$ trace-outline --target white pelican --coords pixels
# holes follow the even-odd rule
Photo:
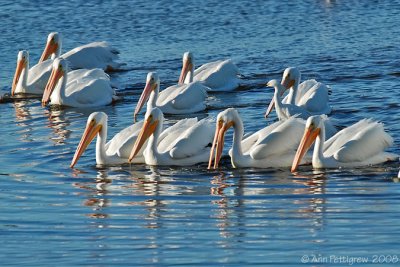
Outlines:
[[[300,85],[301,74],[299,70],[295,67],[291,67],[284,70],[281,84],[287,89],[289,89],[289,93],[287,97],[284,98],[282,102],[285,104],[289,104],[299,106],[309,114],[314,115],[328,114],[331,112],[331,108],[329,104],[329,97],[328,93],[329,89],[325,84],[318,82],[313,79],[304,81]],[[266,118],[275,106],[274,100],[273,98],[267,109],[265,116]],[[283,93],[281,91],[281,96]]]
[[[239,85],[239,81],[238,76],[239,72],[237,67],[230,59],[226,60],[223,60],[207,63],[198,68],[199,69],[194,70],[194,61],[192,53],[188,52],[185,52],[183,58],[183,64],[181,72],[179,79],[179,84],[188,83],[195,81],[201,82],[205,86],[210,88],[213,91],[230,91],[236,89]]]
[[[286,103],[282,103],[281,96],[284,92],[287,89],[276,80],[270,80],[267,84],[267,86],[272,87],[274,87],[275,90],[273,98],[273,102],[274,102],[277,114],[278,119],[281,120],[285,120],[291,117],[296,115],[298,117],[304,119],[306,119],[312,115],[304,108],[294,104]]]
[[[229,153],[233,167],[254,167],[258,168],[277,167],[289,167],[295,154],[295,150],[301,140],[299,136],[303,132],[305,123],[303,120],[292,117],[287,120],[277,122],[258,131],[243,140],[244,130],[242,121],[236,109],[232,108],[228,108],[218,114],[214,139],[210,153],[208,169],[211,169],[215,148],[215,153],[214,168],[217,168],[222,154],[225,134],[231,126],[234,131],[232,148]]]
[[[151,165],[163,165],[188,166],[203,162],[207,162],[209,153],[209,146],[212,141],[212,124],[210,120],[204,119],[197,122],[189,128],[183,131],[170,134],[170,144],[161,151],[157,147],[158,140],[162,130],[164,117],[162,111],[156,107],[147,115],[142,129],[134,145],[128,161],[132,161],[139,152],[147,139],[149,139],[146,147],[143,153],[146,164]]]
[[[192,113],[204,110],[206,108],[205,99],[207,96],[207,88],[198,82],[194,82],[189,84],[177,85],[172,86],[160,92],[159,93],[160,82],[158,74],[154,72],[151,72],[147,74],[146,85],[141,95],[135,110],[134,115],[135,119],[146,101],[148,101],[148,106],[147,111],[149,111],[156,106],[161,109],[163,113],[172,114],[183,114]]]
[[[68,61],[70,69],[85,69],[100,68],[106,71],[112,71],[120,69],[122,65],[126,65],[122,63],[113,62],[118,58],[119,51],[109,46],[108,42],[94,42],[84,45],[75,48],[61,55],[61,48],[62,42],[60,34],[57,32],[51,32],[48,36],[46,46],[39,61],[39,63],[44,61],[51,57],[52,60],[60,56]]]
[[[139,122],[127,127],[115,135],[111,140],[106,143],[108,127],[107,124],[108,116],[103,112],[93,112],[88,118],[86,127],[71,163],[70,167],[73,168],[92,140],[97,136],[96,149],[96,165],[111,165],[128,163],[129,156],[135,142],[143,126],[143,121]],[[167,148],[171,143],[175,141],[175,136],[179,133],[197,124],[197,118],[191,118],[189,119],[184,119],[179,121],[162,132],[158,142],[158,149],[163,150]],[[131,162],[136,163],[145,163],[143,155],[144,146],[142,148]]]
[[[280,84],[277,80],[272,80],[267,83],[267,86],[274,87],[275,90],[273,99],[274,101],[278,119],[281,121],[286,120],[291,117],[294,116],[298,118],[306,119],[312,115],[306,110],[302,107],[288,103],[282,103],[280,95],[281,96],[285,90],[286,90],[284,86]],[[336,134],[337,132],[336,128],[325,114],[323,117],[323,121],[325,125],[326,131],[326,136],[329,138]]]
[[[85,69],[81,69],[68,72],[68,66],[67,61],[61,58],[58,58],[53,61],[53,67],[51,75],[42,97],[42,104],[45,105],[49,102],[54,105],[60,105],[74,107],[92,107],[105,105],[109,104],[116,99],[114,90],[111,86],[109,76],[100,69],[95,69],[89,70]]]
[[[23,50],[18,52],[17,65],[12,85],[11,94],[13,96],[18,93],[29,94],[35,94],[42,95],[47,82],[48,82],[52,68],[52,60],[47,60],[41,63],[37,64],[31,68],[29,68],[29,54],[27,50]]]
[[[99,165],[128,163],[128,159],[133,145],[141,129],[143,122],[136,123],[124,129],[113,137],[110,141],[106,143],[107,135],[107,115],[103,112],[93,112],[88,118],[85,130],[72,160],[70,167],[74,167],[78,160],[92,140],[97,136],[96,149],[96,163]],[[134,161],[138,163],[143,163],[144,159],[141,153]]]
[[[383,124],[368,119],[364,119],[355,124],[340,131],[325,142],[325,128],[320,116],[316,115],[308,118],[304,134],[293,161],[291,171],[295,171],[300,163],[303,156],[316,139],[312,160],[312,164],[314,168],[327,168],[350,167],[363,166],[381,163],[386,161],[398,159],[398,155],[391,153],[384,152],[385,149],[393,144],[393,140],[391,136],[384,131]]]

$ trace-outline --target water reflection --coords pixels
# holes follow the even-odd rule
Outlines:
[[[219,233],[221,237],[226,238],[231,238],[237,236],[241,236],[243,233],[237,231],[237,226],[242,225],[241,221],[244,213],[239,211],[243,204],[243,200],[239,198],[235,200],[231,200],[228,194],[226,194],[225,189],[230,188],[234,194],[242,195],[242,189],[241,187],[243,179],[239,179],[239,181],[235,184],[228,183],[229,176],[223,172],[218,175],[214,176],[211,181],[211,187],[210,191],[212,196],[219,196],[220,198],[211,201],[212,204],[217,205],[218,209],[212,209],[215,213],[211,216],[217,219],[216,227],[218,228]],[[230,241],[226,241],[229,243],[223,243],[222,246],[228,246]],[[236,223],[232,221],[234,218],[238,219]]]
[[[110,206],[110,199],[107,195],[111,192],[108,189],[112,182],[112,180],[108,178],[108,170],[99,170],[96,177],[93,182],[87,183],[78,182],[74,182],[72,185],[77,188],[84,189],[85,199],[83,205],[91,208],[94,213],[85,214],[89,217],[99,219],[109,218],[109,214],[104,211],[104,209]],[[103,228],[106,226],[101,223],[97,226]]]
[[[322,242],[318,237],[318,233],[323,229],[325,222],[325,216],[327,207],[326,198],[326,188],[327,178],[325,172],[315,170],[310,174],[295,174],[293,177],[293,183],[303,186],[300,188],[295,188],[292,193],[296,195],[307,196],[313,196],[311,197],[306,197],[295,200],[293,202],[294,205],[299,206],[298,213],[307,215],[307,218],[310,219],[310,231],[315,239],[314,242]]]
[[[15,112],[15,115],[16,125],[23,128],[23,130],[18,132],[22,133],[21,137],[21,141],[26,142],[30,142],[34,141],[33,136],[32,137],[34,128],[32,123],[32,119],[31,108],[33,107],[29,107],[31,101],[27,100],[22,100],[20,101],[14,101],[13,104]]]
[[[48,119],[48,127],[52,129],[55,136],[50,138],[52,140],[57,144],[64,144],[66,139],[68,139],[71,133],[71,131],[67,129],[70,124],[69,117],[65,115],[64,110],[55,108],[47,109],[41,107],[39,103],[32,103],[37,100],[20,100],[13,102],[15,113],[16,124],[21,127],[23,127],[23,132],[22,141],[33,141],[32,137],[35,125],[35,121],[39,121],[39,125],[44,125],[45,123],[42,124],[40,119],[44,117]]]
[[[47,117],[48,121],[48,127],[49,127],[53,130],[54,136],[50,138],[53,141],[58,145],[66,143],[65,142],[65,140],[69,138],[72,131],[68,129],[68,127],[71,123],[70,124],[69,116],[65,117],[65,111],[61,109],[57,108],[51,108],[49,109],[44,109],[44,115]]]
[[[146,218],[147,220],[145,228],[158,228],[162,226],[159,219],[163,210],[166,206],[166,202],[160,199],[160,192],[161,180],[159,170],[153,166],[149,166],[150,173],[145,173],[138,171],[132,170],[130,174],[135,182],[131,184],[132,189],[136,191],[135,193],[147,197],[143,200],[138,203],[132,202],[130,203],[135,205],[139,204],[146,207],[147,213]]]
[[[219,198],[212,198],[211,203],[218,207],[212,210],[212,217],[217,219],[216,226],[221,237],[230,239],[223,245],[227,245],[234,240],[231,238],[236,238],[238,242],[242,239],[246,237],[246,228],[256,225],[260,228],[270,228],[277,227],[276,220],[279,220],[279,227],[290,227],[292,222],[289,218],[306,220],[308,230],[314,242],[323,242],[318,236],[325,224],[326,202],[326,175],[322,172],[314,172],[309,175],[299,174],[292,177],[287,171],[271,171],[272,174],[254,171],[247,169],[242,170],[238,169],[231,172],[222,172],[212,178],[210,191],[211,195]],[[239,232],[238,229],[244,229]]]
[[[28,105],[30,101],[22,100],[20,101],[14,101],[13,104],[15,112],[16,121],[17,121],[19,125],[27,126],[27,124],[22,122],[32,119],[31,113],[29,107],[28,109]]]

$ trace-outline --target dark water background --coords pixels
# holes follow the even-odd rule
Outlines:
[[[369,264],[397,262],[400,233],[400,189],[397,178],[398,162],[368,168],[341,170],[314,171],[309,167],[303,167],[297,176],[284,169],[232,169],[228,159],[224,159],[222,170],[207,172],[205,164],[188,168],[154,167],[139,165],[96,168],[93,143],[79,161],[76,169],[70,169],[69,165],[89,114],[95,110],[75,109],[53,110],[41,107],[38,99],[0,104],[0,261],[2,266],[148,266],[168,265],[197,266],[299,265],[305,255],[313,266],[348,266],[349,262],[335,262],[332,256],[366,257]],[[120,50],[120,57],[132,70],[111,75],[124,99],[116,105],[101,108],[109,117],[109,138],[131,123],[133,111],[144,84],[147,72],[156,70],[161,77],[162,89],[177,82],[183,52],[192,50],[198,65],[217,59],[233,58],[243,75],[242,86],[234,92],[213,94],[208,99],[208,110],[198,116],[215,116],[227,107],[237,107],[245,122],[246,131],[254,131],[266,125],[263,115],[273,90],[264,86],[269,79],[278,78],[287,66],[296,66],[302,71],[304,79],[315,78],[331,86],[332,119],[340,126],[347,126],[367,116],[383,122],[396,141],[390,152],[400,153],[400,80],[400,5],[398,1],[324,1],[320,0],[282,1],[78,1],[0,1],[0,55],[0,87],[4,93],[10,90],[18,49],[29,49],[31,64],[38,61],[49,31],[62,32],[64,51],[92,41],[107,40]],[[181,117],[167,117],[172,122]]]

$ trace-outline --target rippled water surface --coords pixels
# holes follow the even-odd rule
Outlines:
[[[188,168],[152,167],[144,165],[96,167],[93,143],[72,170],[69,165],[84,128],[87,117],[94,109],[57,109],[42,108],[38,99],[30,99],[0,104],[0,199],[0,261],[2,266],[146,266],[171,265],[194,266],[299,265],[304,261],[314,266],[331,265],[350,265],[349,258],[337,259],[333,257],[364,257],[372,266],[376,263],[396,263],[399,259],[398,241],[400,237],[400,188],[397,180],[398,162],[373,167],[343,170],[313,171],[311,167],[302,167],[295,176],[286,169],[232,169],[228,158],[223,159],[223,167],[217,171],[206,171],[206,164]],[[112,79],[118,86],[118,93],[125,98],[113,106],[99,108],[109,115],[109,137],[132,123],[133,109],[144,85],[147,72],[156,70],[160,76],[162,89],[177,82],[180,70],[182,53],[189,50],[194,53],[197,65],[213,60],[232,57],[242,73],[242,86],[233,92],[212,94],[208,99],[208,109],[200,117],[215,116],[227,107],[237,107],[244,120],[246,131],[253,131],[267,125],[263,116],[267,104],[272,96],[272,89],[264,86],[269,79],[279,79],[284,68],[295,65],[302,71],[304,79],[315,78],[331,86],[332,119],[343,128],[367,116],[382,121],[395,140],[395,144],[389,151],[399,153],[400,133],[400,59],[400,4],[396,1],[211,1],[77,1],[4,1],[0,2],[1,34],[0,88],[3,95],[10,90],[18,49],[29,49],[31,62],[38,61],[49,31],[62,32],[64,50],[96,40],[107,40],[120,50],[120,60],[127,63],[130,71],[112,74]],[[171,122],[179,118],[168,116]]]

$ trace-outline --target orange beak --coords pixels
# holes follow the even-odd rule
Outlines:
[[[294,79],[290,79],[288,74],[287,76],[283,77],[282,81],[281,82],[282,85],[287,89],[291,88],[294,85],[295,81]]]
[[[57,43],[52,40],[50,40],[46,45],[46,46],[43,52],[39,61],[39,63],[40,63],[48,59],[51,55],[57,51],[58,47],[58,43]]]
[[[42,99],[42,106],[44,106],[49,102],[50,98],[51,95],[58,82],[60,79],[64,74],[65,73],[61,70],[57,68],[53,68],[53,69],[48,82],[45,88]]]
[[[154,133],[159,122],[160,121],[156,120],[153,122],[151,117],[150,117],[145,120],[145,121],[142,128],[140,133],[136,140],[131,152],[129,159],[130,163],[136,155],[137,155],[148,138]]]
[[[146,84],[144,89],[140,97],[137,105],[134,112],[134,120],[136,123],[136,119],[137,115],[140,111],[146,101],[148,100],[151,93],[156,87],[157,86],[156,83],[155,83],[148,81]]]
[[[273,109],[274,109],[275,105],[275,104],[273,97],[267,109],[265,115],[266,120],[267,118]]]
[[[217,125],[213,142],[212,147],[210,151],[210,155],[209,160],[208,169],[211,169],[212,162],[214,155],[214,149],[215,151],[214,165],[213,167],[214,169],[218,168],[218,165],[221,158],[224,145],[224,141],[225,135],[228,129],[233,126],[233,122],[223,123],[225,122],[220,121]]]
[[[77,148],[71,163],[70,167],[73,168],[75,164],[76,164],[80,157],[97,134],[101,131],[102,127],[101,123],[97,125],[95,121],[91,121],[86,127],[79,144]]]
[[[15,73],[13,80],[11,94],[13,97],[15,93],[15,90],[19,81],[21,74],[23,69],[25,69],[27,65],[25,60],[21,60],[19,61],[18,61]]]
[[[296,171],[297,168],[306,152],[307,152],[316,139],[320,132],[320,128],[312,128],[308,127],[305,131],[295,156],[292,164],[291,171],[292,172]]]
[[[186,78],[188,73],[192,70],[193,66],[191,62],[189,60],[185,60],[185,62],[183,64],[182,68],[178,82],[178,84],[183,84]]]

